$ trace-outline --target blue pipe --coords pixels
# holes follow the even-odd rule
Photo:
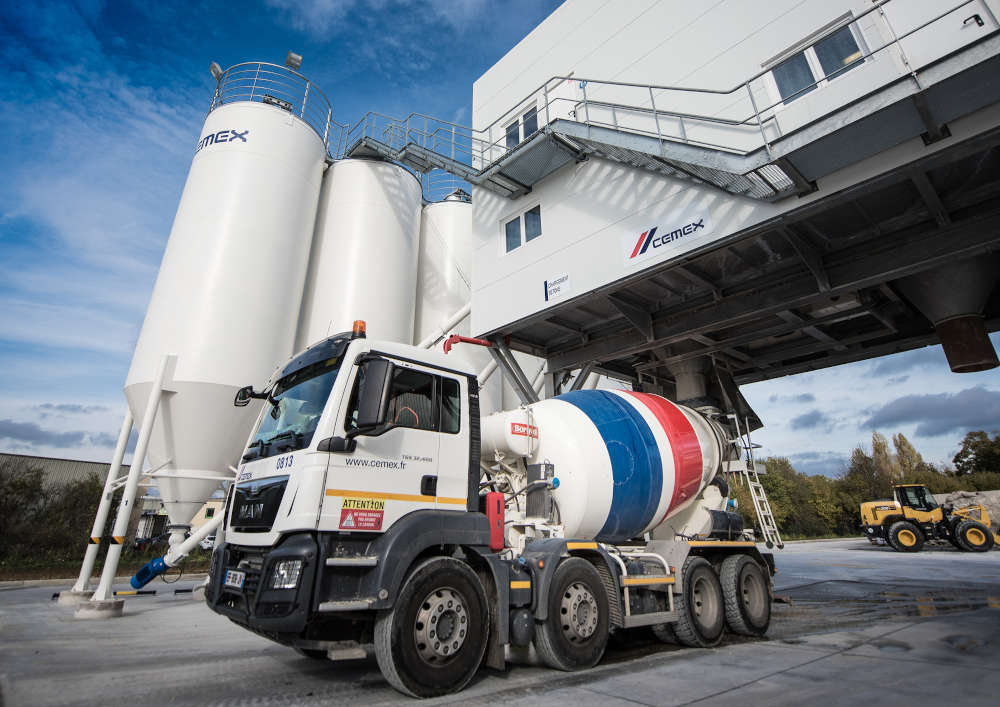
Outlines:
[[[169,568],[165,561],[165,557],[155,558],[142,567],[130,580],[131,586],[135,589],[140,589],[145,586],[156,577],[166,572]]]

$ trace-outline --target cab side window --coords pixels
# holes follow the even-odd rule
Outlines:
[[[397,368],[394,372],[390,389],[388,418],[395,426],[433,431],[437,429],[437,411],[435,403],[435,377],[420,371],[404,368]]]
[[[390,385],[387,421],[398,427],[457,434],[461,426],[461,398],[459,381],[408,368],[396,367]],[[364,367],[361,367],[351,395],[345,420],[345,430],[356,429],[359,390],[364,384]]]

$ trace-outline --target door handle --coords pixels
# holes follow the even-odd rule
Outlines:
[[[421,478],[420,491],[421,495],[430,496],[436,496],[437,494],[436,488],[437,484],[437,476],[433,475],[426,475]]]

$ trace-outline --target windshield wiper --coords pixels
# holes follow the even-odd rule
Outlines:
[[[294,440],[289,444],[279,446],[279,452],[283,450],[295,447],[303,436],[303,434],[292,430],[287,430],[287,431],[277,434],[267,440],[267,444],[271,444],[282,439],[290,439]]]
[[[247,461],[258,458],[263,454],[264,447],[267,443],[261,439],[257,439],[249,445],[247,453],[242,456],[242,461]],[[260,447],[259,451],[253,451],[253,447]]]

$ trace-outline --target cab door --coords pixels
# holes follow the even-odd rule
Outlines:
[[[409,362],[390,359],[394,366],[389,382],[388,403],[386,423],[392,423],[387,430],[376,434],[359,434],[352,438],[356,446],[351,452],[331,453],[327,476],[325,498],[320,529],[353,532],[382,532],[401,517],[416,510],[436,507],[436,489],[439,459],[438,406],[438,379],[432,370]],[[342,423],[346,432],[351,430],[357,414],[358,387],[363,383],[364,367],[356,366]]]

